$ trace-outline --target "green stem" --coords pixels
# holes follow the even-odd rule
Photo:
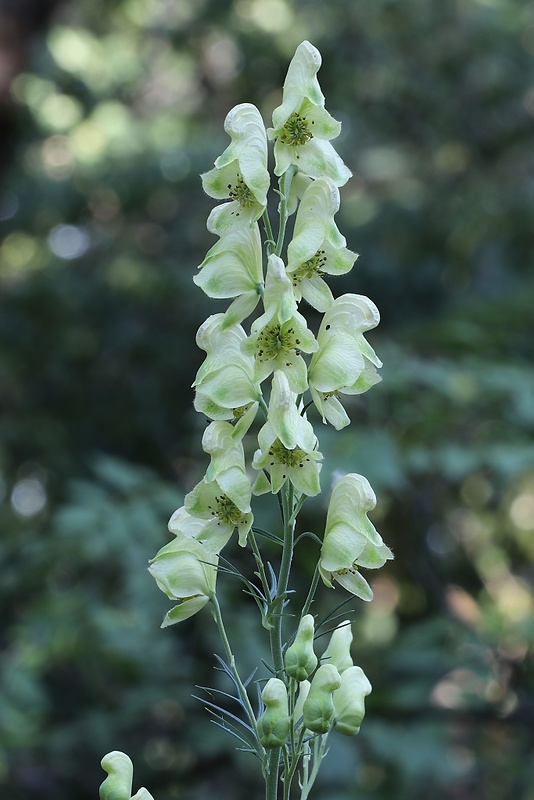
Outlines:
[[[280,491],[283,520],[283,548],[278,579],[277,594],[272,603],[270,620],[272,625],[269,631],[272,662],[276,677],[283,679],[284,673],[282,626],[283,622],[283,606],[286,599],[293,553],[295,522],[292,518],[293,506],[293,488],[291,482],[287,481]],[[269,755],[268,773],[266,779],[266,800],[277,800],[279,787],[280,749],[276,748]]]
[[[270,219],[266,208],[263,214],[262,219],[267,239],[266,243],[267,245],[267,254],[271,255],[275,246],[275,242]]]
[[[320,575],[318,565],[316,565],[314,573],[308,594],[301,613],[301,617],[302,617],[309,613],[310,608],[313,601],[318,584]]]
[[[282,251],[285,235],[285,231],[289,214],[288,211],[288,203],[290,186],[294,175],[297,169],[291,165],[282,176],[279,182],[280,192],[280,225],[274,254],[280,257]]]
[[[281,750],[280,748],[274,748],[269,752],[268,759],[268,769],[266,777],[266,789],[265,800],[277,800],[278,795],[279,777],[279,769]]]
[[[248,540],[251,544],[251,546],[255,559],[258,570],[258,575],[260,578],[262,584],[263,592],[267,601],[269,600],[269,582],[265,571],[265,567],[262,559],[261,552],[254,533],[251,528],[248,535]]]
[[[272,627],[270,631],[270,640],[273,665],[276,676],[283,679],[284,665],[283,660],[282,635],[283,607],[286,599],[293,553],[294,537],[294,527],[295,523],[292,518],[293,504],[293,485],[287,480],[280,491],[283,519],[283,547],[278,580],[277,594],[273,602],[271,611],[272,619]]]
[[[223,621],[221,609],[216,594],[211,595],[212,610],[225,651],[229,667],[236,683],[240,698],[246,710],[250,725],[256,730],[256,717],[249,699],[247,691],[242,681],[236,666],[235,660]],[[258,747],[261,747],[258,741]]]
[[[307,775],[302,787],[300,800],[306,800],[311,790],[316,779],[322,761],[326,753],[325,754],[328,733],[324,735],[316,737],[313,741],[313,764],[310,776]]]

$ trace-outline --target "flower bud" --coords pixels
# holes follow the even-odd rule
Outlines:
[[[308,678],[315,669],[317,665],[318,661],[313,649],[314,629],[314,620],[312,614],[307,614],[301,620],[293,643],[287,650],[285,654],[285,668],[288,676],[298,681],[303,681]]]
[[[287,690],[283,681],[277,678],[271,678],[266,684],[262,692],[262,699],[266,707],[264,712],[257,721],[257,732],[260,743],[267,749],[284,746],[290,727]]]
[[[303,717],[303,706],[308,696],[310,690],[311,684],[309,680],[303,680],[299,685],[299,692],[295,703],[293,717],[295,724]]]
[[[99,789],[100,800],[154,800],[151,794],[145,788],[141,788],[131,799],[131,794],[133,775],[133,765],[131,760],[127,754],[119,751],[113,751],[104,756],[101,762],[102,768],[108,773],[108,777],[104,780]]]
[[[353,665],[353,661],[350,652],[350,648],[353,637],[350,621],[346,620],[339,624],[332,634],[327,648],[321,658],[321,663],[333,664],[338,670],[340,674]]]
[[[371,685],[360,666],[351,666],[341,674],[341,687],[334,692],[333,698],[335,713],[335,720],[334,727],[336,731],[345,735],[354,735],[359,732],[361,723],[365,713],[364,699],[371,691]]]
[[[333,694],[341,685],[340,675],[336,667],[331,664],[323,664],[317,670],[312,681],[308,696],[303,705],[304,726],[314,732],[320,734],[327,733],[333,723],[334,715]]]

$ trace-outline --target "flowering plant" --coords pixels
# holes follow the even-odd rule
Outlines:
[[[356,259],[333,220],[340,203],[339,189],[351,174],[331,144],[341,127],[329,114],[316,76],[322,60],[318,50],[306,40],[298,47],[288,69],[281,105],[273,111],[273,127],[266,130],[258,110],[247,102],[230,110],[224,126],[232,141],[202,180],[206,194],[222,202],[210,212],[207,227],[218,239],[201,264],[194,282],[210,297],[231,300],[227,312],[211,315],[198,329],[197,344],[207,355],[195,378],[195,409],[210,420],[202,438],[202,448],[211,460],[201,481],[193,487],[168,523],[174,538],[157,553],[148,568],[160,588],[175,604],[163,619],[164,628],[210,608],[222,641],[225,659],[219,659],[234,687],[238,713],[208,701],[219,723],[260,760],[267,800],[288,799],[293,786],[298,787],[301,800],[306,799],[316,779],[331,731],[350,736],[358,733],[364,714],[364,700],[371,690],[370,682],[351,657],[352,630],[347,619],[336,626],[321,657],[314,650],[319,623],[310,611],[320,579],[332,589],[335,582],[356,597],[370,602],[373,592],[360,570],[381,568],[392,554],[366,515],[376,504],[375,494],[365,477],[352,473],[339,478],[333,487],[322,540],[316,568],[305,600],[289,592],[297,517],[308,497],[319,495],[322,456],[317,435],[306,411],[314,404],[323,422],[339,430],[351,422],[339,397],[365,392],[377,382],[381,362],[363,335],[380,321],[377,308],[367,297],[349,293],[334,298],[327,279],[350,271]],[[243,680],[226,630],[217,591],[218,572],[240,578],[257,605],[270,647],[268,673]],[[100,789],[101,800],[130,800],[133,768],[127,755],[113,751],[101,761],[108,774]],[[277,496],[281,515],[279,531],[269,532],[258,526],[253,513],[254,496],[269,492]],[[236,534],[239,546],[250,549],[258,580],[249,580],[219,555]],[[267,167],[267,140],[273,140],[279,198],[277,239],[273,235],[267,196],[271,180]],[[277,569],[264,561],[262,537],[281,546]],[[315,335],[302,309],[303,300],[324,316]],[[253,435],[257,445],[250,460],[243,442]],[[286,246],[287,222],[294,215],[292,238]],[[134,798],[152,798],[147,789],[140,789]],[[260,219],[267,237],[263,253]],[[252,323],[242,325],[255,312]]]

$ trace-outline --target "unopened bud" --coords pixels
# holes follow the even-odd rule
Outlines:
[[[333,664],[325,664],[318,668],[312,680],[308,696],[303,705],[303,720],[305,727],[316,733],[323,734],[329,730],[334,720],[333,692],[341,686],[340,674]]]
[[[300,682],[306,680],[316,668],[318,661],[313,649],[314,629],[314,620],[312,614],[307,614],[301,620],[293,643],[287,650],[284,657],[286,673],[290,677]]]
[[[295,724],[303,717],[303,705],[306,700],[308,696],[311,685],[310,681],[305,680],[300,683],[299,688],[299,692],[295,704],[293,716]]]
[[[321,663],[332,664],[337,667],[340,674],[353,665],[350,649],[352,643],[353,637],[350,620],[346,620],[339,624],[332,634],[327,648],[321,658]]]
[[[290,727],[287,690],[283,681],[277,678],[271,678],[266,684],[262,692],[262,699],[266,707],[264,712],[257,721],[257,732],[260,743],[267,749],[284,746]]]
[[[354,735],[358,733],[365,713],[364,699],[372,690],[371,684],[360,667],[352,665],[341,674],[341,687],[335,691],[333,698],[335,713],[335,730],[345,735]]]
[[[99,789],[100,800],[154,800],[151,794],[143,787],[131,798],[133,774],[133,765],[131,760],[127,754],[119,751],[113,751],[104,756],[101,762],[101,766],[108,774],[107,778],[104,780]]]

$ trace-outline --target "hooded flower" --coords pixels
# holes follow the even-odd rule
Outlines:
[[[261,395],[259,384],[255,376],[255,361],[253,357],[245,355],[241,347],[247,336],[241,325],[235,325],[229,328],[224,327],[224,314],[217,314],[209,317],[199,329],[196,340],[199,347],[207,352],[207,356],[197,373],[194,384],[196,391],[194,406],[196,410],[213,419],[236,419],[241,428],[248,429],[254,420]]]
[[[337,298],[324,315],[317,337],[319,348],[313,355],[309,365],[308,378],[312,398],[324,421],[328,421],[338,430],[348,425],[350,421],[338,397],[338,393],[351,395],[363,393],[380,380],[375,369],[383,364],[363,336],[364,332],[375,327],[379,321],[379,312],[375,305],[366,297],[354,294],[346,294]]]
[[[215,592],[218,556],[206,548],[198,540],[179,533],[173,540],[161,549],[151,561],[149,571],[155,579],[158,586],[169,598],[180,602],[165,615],[162,628],[184,620],[192,616],[205,606]]]
[[[217,299],[235,298],[224,315],[223,328],[227,328],[240,322],[252,313],[258,302],[263,291],[262,248],[258,224],[232,227],[225,233],[220,224],[224,216],[224,206],[219,206],[213,209],[208,219],[207,227],[211,232],[221,236],[219,240],[208,252],[193,280],[209,297]]]
[[[184,537],[193,538],[200,542],[206,549],[217,555],[227,542],[229,537],[226,534],[220,538],[214,535],[213,530],[209,528],[210,522],[202,518],[193,516],[182,506],[175,511],[169,520],[168,527],[169,531],[176,537]]]
[[[208,524],[202,531],[202,538],[207,540],[213,538],[218,544],[219,552],[237,527],[239,538],[239,544],[244,547],[253,519],[250,504],[252,488],[246,473],[243,449],[240,436],[241,431],[234,428],[227,422],[217,420],[207,428],[203,438],[203,449],[213,456],[204,479],[189,492],[184,501],[184,508],[192,516],[208,520]]]
[[[346,248],[346,240],[340,233],[334,221],[334,216],[339,208],[339,190],[328,178],[320,178],[310,184],[303,195],[296,217],[292,240],[288,247],[287,273],[292,282],[297,301],[303,297],[316,309],[323,312],[334,302],[329,288],[322,278],[323,274],[338,275],[346,273],[352,268],[357,255]]]
[[[254,222],[262,215],[267,203],[267,193],[270,183],[270,177],[267,167],[267,143],[265,127],[258,109],[252,104],[244,103],[236,106],[229,112],[223,126],[233,141],[215,161],[215,168],[201,176],[204,189],[209,196],[217,199],[230,201],[223,208],[220,224],[225,227],[232,227],[242,221]]]
[[[302,415],[296,405],[296,394],[291,391],[286,375],[278,369],[274,374],[268,412],[267,421],[258,434],[259,449],[254,454],[252,466],[261,471],[254,486],[254,493],[259,494],[270,489],[273,493],[277,493],[288,478],[297,491],[309,496],[317,495],[320,491],[319,477],[321,454],[316,450],[317,442],[311,423]],[[269,473],[270,479],[267,479],[263,470]]]
[[[376,506],[376,497],[367,479],[360,475],[352,473],[339,479],[333,489],[327,515],[326,526],[319,564],[319,571],[325,584],[332,588],[332,580],[336,581],[353,594],[368,602],[374,595],[369,585],[359,572],[359,568],[377,569],[394,556],[380,536],[366,514]]]
[[[275,175],[282,176],[291,165],[295,165],[303,174],[313,178],[328,177],[338,186],[344,185],[350,177],[351,173],[332,146],[330,140],[338,136],[341,128],[341,123],[334,120],[325,108],[325,99],[318,82],[316,75],[321,65],[321,56],[318,50],[306,40],[299,45],[289,66],[284,84],[282,102],[273,112],[273,127],[267,130],[269,138],[275,140]]]
[[[293,392],[302,393],[307,389],[307,368],[300,352],[312,353],[318,348],[317,341],[307,327],[306,320],[297,310],[297,305],[290,280],[287,275],[282,260],[275,255],[269,256],[264,299],[265,312],[251,325],[251,335],[242,345],[244,354],[256,356],[256,378],[261,382],[275,370],[282,370],[287,376],[289,384]]]

